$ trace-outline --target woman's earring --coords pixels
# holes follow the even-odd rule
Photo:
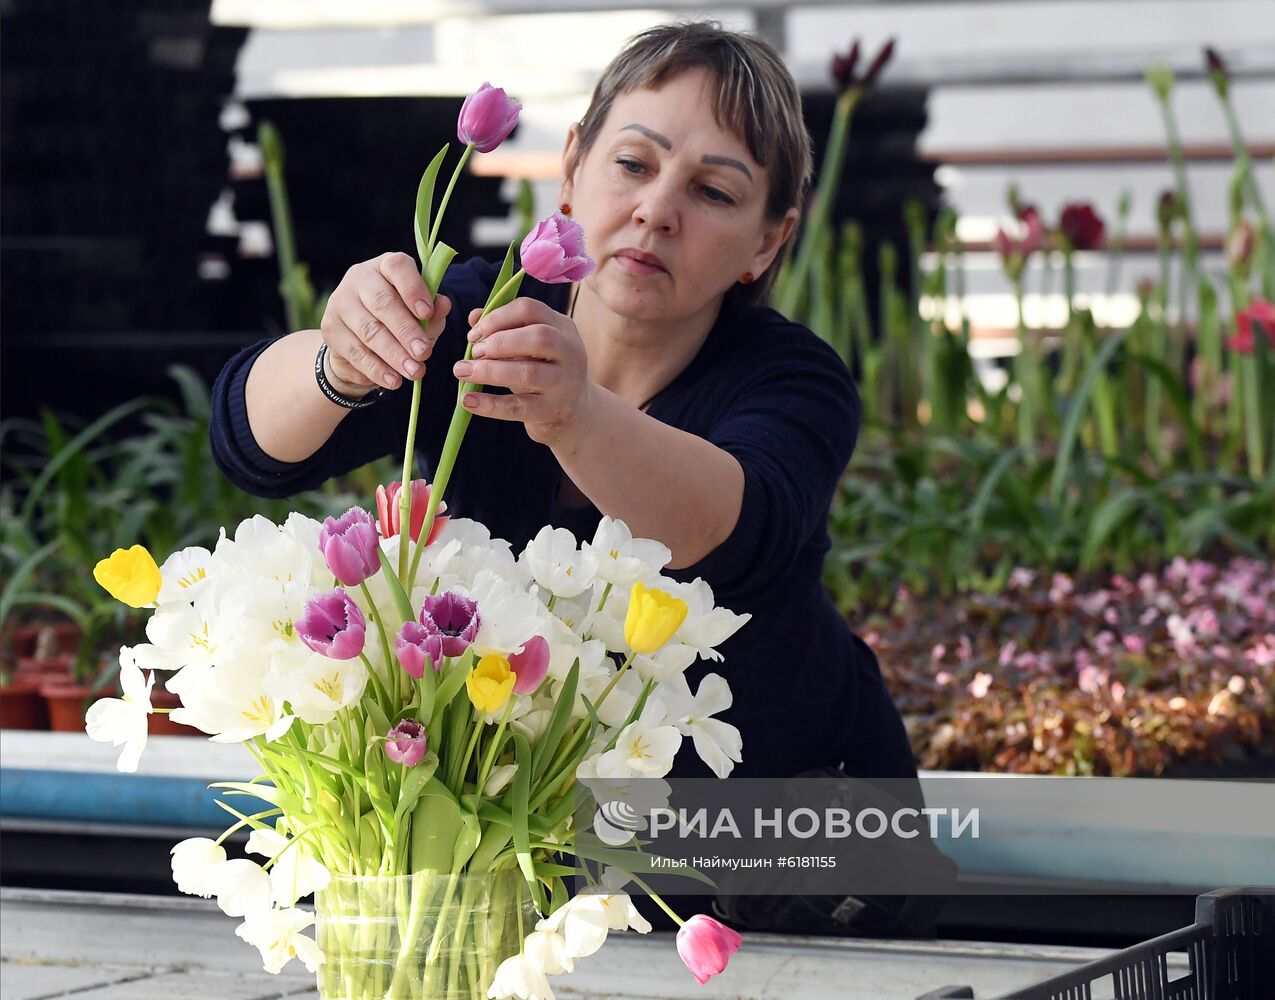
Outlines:
[[[560,206],[560,213],[566,216],[570,216],[573,208],[569,202],[563,202]]]
[[[751,271],[746,271],[739,278],[740,283],[747,285],[753,283],[755,278]]]

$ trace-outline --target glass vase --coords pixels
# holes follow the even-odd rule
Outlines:
[[[538,917],[522,874],[516,869],[491,873],[450,875],[431,872],[400,876],[333,876],[329,885],[316,895],[317,941],[326,958],[317,975],[322,1000],[483,1000],[502,960],[519,952],[525,935],[533,930]]]

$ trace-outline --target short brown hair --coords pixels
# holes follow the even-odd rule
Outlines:
[[[582,158],[593,146],[617,96],[641,88],[655,88],[680,74],[698,69],[706,70],[715,83],[715,118],[742,138],[754,160],[769,171],[769,188],[765,209],[769,221],[781,220],[790,208],[802,208],[812,173],[811,142],[803,120],[800,93],[793,78],[776,51],[760,38],[724,29],[716,21],[694,21],[656,26],[633,37],[603,71],[579,127],[577,157]],[[784,253],[781,246],[771,266],[753,285],[735,285],[730,294],[737,304],[751,304],[766,299]]]

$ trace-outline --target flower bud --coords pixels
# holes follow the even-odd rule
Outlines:
[[[461,142],[473,145],[479,152],[486,153],[495,149],[512,131],[517,122],[521,107],[519,102],[509,97],[503,89],[493,87],[485,81],[478,91],[468,96],[463,103],[458,120],[457,134]]]

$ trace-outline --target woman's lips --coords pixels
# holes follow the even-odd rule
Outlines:
[[[664,268],[644,260],[639,259],[624,252],[618,252],[614,258],[620,267],[629,273],[638,276],[649,276],[668,273]]]

